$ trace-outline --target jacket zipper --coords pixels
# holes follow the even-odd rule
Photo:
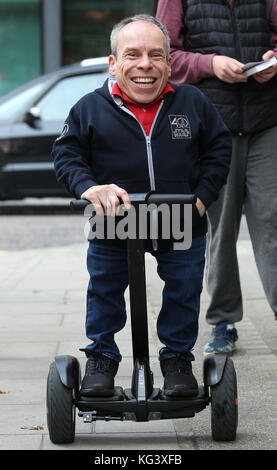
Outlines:
[[[134,118],[138,122],[140,126],[146,141],[146,145],[148,164],[149,177],[150,181],[150,186],[151,190],[155,190],[155,177],[153,163],[153,158],[151,140],[152,133],[161,109],[164,103],[164,100],[162,100],[156,114],[151,127],[149,135],[147,136],[142,125],[133,113],[127,108],[123,105],[120,106],[122,110]],[[152,213],[153,221],[153,226],[155,230],[157,223],[157,212],[155,209]],[[158,248],[157,239],[153,239],[152,242],[153,249],[155,252]]]

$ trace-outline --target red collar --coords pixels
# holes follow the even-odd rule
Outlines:
[[[158,101],[162,100],[162,99],[166,93],[170,92],[174,92],[174,90],[170,85],[168,82],[160,95],[152,102],[147,104],[143,104],[137,103],[133,101],[129,98],[126,98],[123,94],[117,83],[115,83],[112,89],[111,94],[112,95],[117,95],[121,97],[126,103],[129,103],[138,107],[141,107],[146,108],[150,107]]]

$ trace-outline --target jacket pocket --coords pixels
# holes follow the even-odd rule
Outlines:
[[[202,218],[195,203],[192,206],[192,228],[201,223]]]

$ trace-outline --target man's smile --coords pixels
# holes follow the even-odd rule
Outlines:
[[[153,77],[134,77],[130,79],[133,82],[137,85],[144,86],[142,87],[147,87],[155,83],[157,79]]]

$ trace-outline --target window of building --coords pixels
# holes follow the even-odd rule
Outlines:
[[[41,27],[40,0],[7,0],[9,1],[0,0],[0,48],[1,52],[0,57],[0,96],[10,91],[16,87],[38,76],[41,72]]]
[[[146,13],[155,15],[157,2],[154,0],[100,0],[96,1],[88,0],[64,0],[62,3],[63,29],[63,64],[67,65],[89,57],[100,57],[110,54],[109,36],[113,25],[125,17],[140,13]]]

